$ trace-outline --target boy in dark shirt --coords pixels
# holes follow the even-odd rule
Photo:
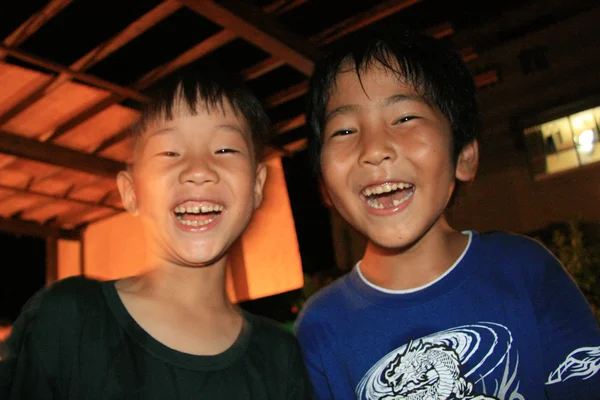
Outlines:
[[[107,282],[100,282],[80,277],[66,279],[41,292],[30,301],[17,321],[9,341],[10,355],[0,365],[0,398],[8,400],[39,399],[133,400],[198,399],[309,399],[312,393],[296,340],[292,334],[272,321],[244,312],[230,302],[224,289],[229,247],[239,238],[261,200],[267,169],[260,161],[261,147],[268,132],[268,121],[259,101],[234,78],[216,73],[208,72],[180,79],[165,89],[145,111],[132,130],[134,149],[133,162],[129,169],[118,174],[117,181],[124,207],[142,220],[147,242],[147,272],[139,276]]]

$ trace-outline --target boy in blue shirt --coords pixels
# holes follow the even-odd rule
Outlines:
[[[571,399],[600,399],[600,330],[587,303],[558,260],[540,244],[525,237],[502,233],[459,232],[452,228],[443,215],[459,184],[474,179],[477,168],[479,127],[476,88],[468,70],[458,56],[437,41],[409,32],[386,32],[337,50],[318,64],[311,80],[307,118],[311,128],[310,148],[330,200],[345,220],[369,239],[364,256],[350,273],[315,295],[305,307],[297,323],[297,331],[306,364],[319,399]]]

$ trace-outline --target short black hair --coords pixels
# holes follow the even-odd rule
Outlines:
[[[438,108],[449,121],[453,135],[452,148],[453,162],[456,163],[460,151],[468,144],[479,137],[480,127],[476,86],[470,71],[457,53],[444,45],[440,41],[407,29],[387,29],[371,30],[359,39],[348,42],[334,49],[316,64],[314,72],[311,78],[307,100],[307,120],[309,127],[309,150],[315,171],[320,174],[320,159],[323,135],[325,112],[331,94],[335,87],[337,76],[345,66],[353,66],[359,76],[374,65],[381,65],[392,72],[403,82],[410,85],[430,104]]]
[[[153,100],[142,108],[140,119],[128,129],[134,146],[152,124],[159,120],[168,121],[173,121],[175,109],[180,104],[185,106],[191,115],[197,115],[199,109],[219,109],[224,112],[225,103],[229,102],[236,115],[244,118],[249,128],[254,155],[257,160],[261,160],[264,147],[268,142],[270,133],[270,125],[268,117],[260,101],[245,85],[239,76],[216,68],[204,68],[200,69],[189,70],[175,75],[161,83],[151,94]]]

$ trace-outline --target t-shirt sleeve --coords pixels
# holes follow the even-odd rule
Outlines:
[[[296,327],[296,332],[300,345],[304,362],[311,382],[314,389],[316,399],[323,400],[333,399],[329,383],[325,371],[322,360],[322,356],[319,347],[318,342],[314,336],[314,332],[310,323],[305,319],[301,319]]]
[[[290,376],[288,387],[288,391],[286,399],[297,400],[310,400],[314,399],[314,393],[312,385],[307,373],[300,351],[300,349],[297,342],[295,342],[291,356]]]
[[[538,332],[541,343],[547,398],[552,399],[600,399],[600,328],[586,300],[574,281],[559,261],[548,250],[543,249],[543,268],[539,281],[538,292],[534,299],[534,306],[538,323]]]
[[[81,297],[90,296],[95,292],[91,290],[90,280],[79,277],[75,277],[60,281],[40,291],[27,302],[15,323],[10,337],[7,342],[9,351],[8,356],[0,362],[0,398],[9,400],[34,399],[58,399],[63,398],[62,392],[65,380],[71,367],[78,344],[78,333],[80,329],[80,315],[84,312],[81,307]]]
[[[49,327],[41,326],[39,315],[40,308],[44,295],[44,291],[40,291],[28,301],[14,325],[10,336],[7,342],[8,348],[8,355],[0,363],[0,398],[9,400],[26,399],[57,399],[56,394],[52,384],[50,376],[46,370],[46,365],[42,359],[44,355],[41,343],[44,336],[39,333],[44,332],[50,336]]]

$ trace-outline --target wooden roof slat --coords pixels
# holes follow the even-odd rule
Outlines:
[[[113,177],[121,170],[125,168],[124,164],[119,162],[80,152],[49,143],[44,143],[37,140],[23,137],[19,135],[10,134],[5,132],[0,132],[0,152],[41,162],[98,175]]]
[[[44,8],[32,15],[12,33],[8,37],[3,40],[2,45],[9,47],[18,47],[42,27],[42,26],[56,15],[72,2],[72,0],[51,0]],[[4,57],[3,51],[0,51],[0,60]]]
[[[173,60],[150,71],[146,74],[133,85],[137,90],[141,90],[149,86],[163,77],[213,51],[236,39],[237,35],[233,32],[228,30],[223,30],[203,41],[180,55]]]
[[[48,237],[57,237],[69,240],[79,240],[81,237],[81,233],[76,230],[68,230],[27,221],[6,219],[7,218],[0,218],[0,231],[12,233],[18,235],[26,235],[45,238]]]
[[[158,67],[152,70],[136,81],[131,87],[135,90],[142,90],[151,85],[165,76],[207,54],[237,38],[237,35],[233,32],[225,29],[201,42],[192,48],[178,56],[173,60]],[[111,96],[87,110],[85,110],[57,128],[53,134],[46,139],[50,140],[54,140],[61,136],[65,133],[117,102],[122,101],[124,96]],[[286,7],[282,8],[280,2],[276,2],[269,5],[264,8],[265,12],[270,12],[277,15],[290,10],[306,2],[306,0],[297,0],[288,3]],[[113,138],[109,138],[99,145],[93,154],[97,154],[118,143],[127,137],[126,130],[116,134]]]
[[[318,46],[322,46],[332,42],[359,29],[363,28],[397,12],[419,2],[420,0],[388,0],[377,5],[368,10],[348,18],[321,32],[311,37],[309,40]],[[241,75],[247,80],[255,79],[279,67],[285,63],[283,60],[275,56],[271,56],[261,62],[242,71]]]
[[[0,216],[5,217],[11,217],[22,212],[30,207],[34,207],[39,204],[48,201],[42,197],[34,196],[30,194],[26,195],[21,193],[14,193],[14,195],[4,199],[0,203]]]
[[[57,127],[45,140],[50,141],[55,140],[80,124],[86,121],[90,118],[103,111],[114,104],[125,99],[125,97],[116,94],[112,94],[88,108],[83,110],[72,118]]]
[[[57,223],[62,226],[66,225],[79,226],[87,223],[91,221],[110,217],[122,211],[117,211],[111,210],[104,208],[85,208],[87,209],[72,210],[74,211],[57,216]]]
[[[259,9],[255,8],[249,4],[235,0],[223,0],[218,3],[210,0],[179,0],[184,4],[197,13],[234,32],[240,37],[269,53],[278,57],[307,76],[311,75],[314,64],[314,60],[318,57],[318,50],[300,38],[285,29]]]
[[[204,40],[178,56],[174,59],[148,72],[132,86],[138,90],[141,90],[149,86],[167,75],[184,66],[189,64],[238,38],[236,33],[228,29],[225,29]],[[280,15],[293,9],[307,2],[309,0],[278,0],[264,7],[263,11],[268,14]]]
[[[366,11],[350,17],[311,37],[311,41],[321,46],[328,44],[340,38],[402,10],[420,2],[422,0],[388,0],[376,5]]]
[[[426,29],[424,33],[436,39],[440,39],[451,35],[455,33],[455,30],[450,22],[446,22]]]
[[[124,209],[122,208],[109,205],[67,197],[63,197],[49,194],[16,187],[9,186],[0,184],[0,189],[7,190],[11,190],[17,193],[39,196],[44,198],[62,201],[66,201],[71,203],[83,205],[88,206],[106,208],[112,209],[118,211],[124,211]]]
[[[110,82],[92,75],[77,71],[59,64],[27,53],[23,51],[1,45],[0,46],[0,51],[4,51],[9,55],[24,61],[53,71],[58,73],[67,75],[71,77],[94,86],[104,89],[119,95],[137,100],[141,102],[148,102],[150,98],[136,91]]]
[[[245,69],[241,72],[241,76],[246,80],[251,80],[255,79],[272,71],[284,65],[285,63],[284,61],[272,56],[252,66]]]
[[[308,2],[308,0],[277,0],[263,8],[263,11],[270,14],[279,15],[292,10],[297,7]]]
[[[85,82],[78,73],[89,68],[108,56],[150,28],[182,7],[180,3],[174,0],[167,0],[156,7],[132,23],[117,35],[93,49],[74,63],[68,68],[59,65],[16,50],[11,55],[22,60],[57,72],[59,75],[19,101],[15,106],[0,116],[0,126],[46,95],[74,77]],[[147,97],[129,89],[98,79],[89,75],[84,75],[93,78],[89,83],[143,102],[149,101]]]
[[[297,84],[279,92],[267,98],[265,102],[265,107],[272,108],[291,100],[299,97],[303,95],[307,92],[308,88],[308,79]]]
[[[72,203],[53,200],[49,200],[44,203],[42,203],[34,207],[29,208],[20,213],[19,218],[25,220],[34,221],[40,223],[47,223],[51,222],[57,226],[56,217],[64,213],[68,213],[74,210],[80,210],[85,209],[85,206],[78,205]]]
[[[166,0],[130,24],[122,31],[110,39],[96,47],[70,66],[71,69],[79,71],[87,69],[96,64],[151,28],[174,13],[182,7],[181,3],[175,0]]]
[[[278,134],[282,134],[303,126],[306,122],[306,116],[303,114],[297,116],[290,119],[279,122],[274,125],[273,128],[274,133]]]

